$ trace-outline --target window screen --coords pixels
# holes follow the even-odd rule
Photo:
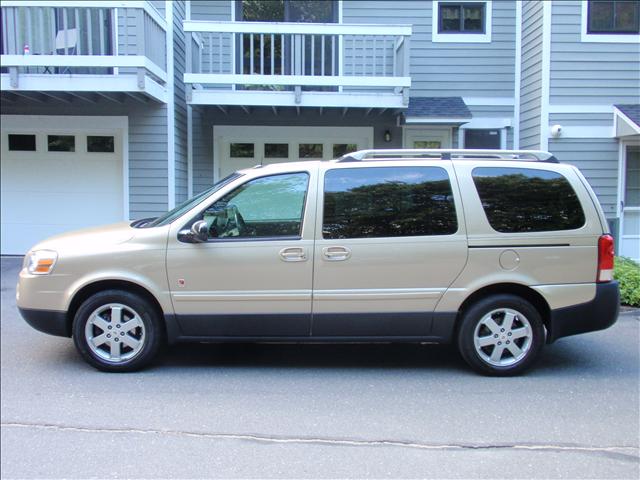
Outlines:
[[[571,185],[562,175],[552,171],[522,168],[480,167],[473,170],[473,179],[488,220],[492,228],[499,232],[507,233],[552,231],[576,229],[584,225],[585,217],[580,203]]]
[[[446,171],[438,167],[373,167],[369,168],[337,169],[330,170],[325,174],[324,199],[323,238],[329,239],[387,237],[437,235],[446,235],[455,233],[458,227],[451,185]]]

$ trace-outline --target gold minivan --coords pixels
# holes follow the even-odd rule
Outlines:
[[[616,321],[619,308],[618,284],[612,279],[614,247],[604,214],[592,189],[576,167],[560,163],[547,152],[478,150],[371,150],[352,153],[336,160],[268,165],[236,172],[161,217],[62,234],[39,243],[26,254],[17,289],[17,303],[23,318],[34,328],[53,335],[72,337],[83,359],[100,370],[119,372],[140,369],[154,358],[163,344],[178,342],[433,342],[456,344],[464,360],[479,373],[512,376],[531,366],[544,345],[561,337],[607,328]]]

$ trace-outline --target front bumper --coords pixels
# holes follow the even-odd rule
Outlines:
[[[551,310],[549,330],[546,343],[551,343],[560,338],[572,335],[605,329],[613,325],[618,317],[620,305],[620,298],[618,281],[597,284],[595,297],[590,301],[582,304]]]
[[[39,331],[56,336],[69,337],[71,336],[70,325],[67,321],[67,316],[66,312],[48,310],[28,309],[19,307],[18,309],[21,315],[30,326]]]

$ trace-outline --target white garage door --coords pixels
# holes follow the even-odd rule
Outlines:
[[[258,165],[306,160],[327,160],[336,158],[351,151],[373,148],[373,127],[330,127],[284,126],[214,126],[214,182],[237,170]]]
[[[36,243],[52,235],[79,228],[121,221],[126,217],[123,195],[123,128],[109,128],[108,124],[115,124],[114,118],[41,116],[16,116],[2,115],[1,135],[1,254],[23,254]]]

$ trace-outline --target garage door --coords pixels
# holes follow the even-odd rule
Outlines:
[[[103,122],[97,117],[11,116],[2,116],[1,143],[1,254],[23,254],[36,243],[52,235],[75,229],[120,221],[124,219],[123,180],[123,130],[116,128],[104,128]]]
[[[257,165],[306,160],[327,160],[336,158],[349,152],[373,147],[373,127],[336,127],[264,126],[214,126],[214,182],[237,170]]]

